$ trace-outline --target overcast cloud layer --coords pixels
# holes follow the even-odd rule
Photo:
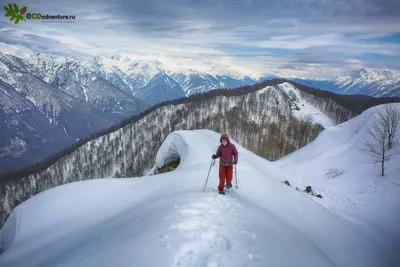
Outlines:
[[[400,68],[400,0],[275,0],[271,1],[247,0],[170,0],[150,0],[142,1],[124,0],[102,1],[87,0],[87,1],[34,0],[15,2],[21,7],[26,5],[29,12],[38,12],[42,14],[76,15],[75,24],[52,24],[29,20],[15,25],[2,16],[0,23],[0,49],[5,49],[5,44],[16,49],[67,55],[82,58],[93,55],[114,55],[120,52],[126,52],[139,59],[159,59],[167,65],[179,64],[190,65],[194,62],[207,61],[234,66],[250,73],[271,73],[312,78],[330,78],[344,71],[362,67],[377,68]]]

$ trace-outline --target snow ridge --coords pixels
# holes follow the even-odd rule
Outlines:
[[[19,215],[12,213],[1,233],[4,252],[0,257],[0,265],[5,267],[29,265],[35,267],[61,264],[65,267],[102,266],[184,266],[189,267],[212,266],[309,266],[384,266],[386,256],[392,252],[378,246],[363,233],[354,222],[329,211],[306,194],[289,187],[278,180],[284,177],[290,180],[296,178],[281,169],[277,164],[265,160],[248,151],[232,140],[238,149],[240,163],[237,167],[240,190],[231,189],[225,196],[218,195],[215,190],[218,180],[218,162],[211,170],[209,182],[205,192],[201,192],[210,163],[210,155],[216,151],[220,134],[210,131],[177,131],[167,137],[164,149],[159,150],[158,159],[166,159],[173,153],[184,150],[185,155],[179,154],[182,158],[182,165],[172,172],[129,179],[101,179],[72,183],[48,190],[18,205]],[[12,229],[18,229],[13,239]],[[4,242],[8,235],[13,241]],[[331,235],[338,231],[341,235]]]

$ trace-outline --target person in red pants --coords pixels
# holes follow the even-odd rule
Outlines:
[[[232,187],[232,178],[233,164],[237,164],[238,158],[238,153],[236,148],[234,144],[230,143],[229,135],[225,133],[221,135],[220,141],[221,145],[218,148],[216,154],[212,155],[212,159],[220,158],[219,173],[219,182],[218,189],[220,194],[225,194],[224,191],[225,179],[227,183],[226,188],[228,189]]]

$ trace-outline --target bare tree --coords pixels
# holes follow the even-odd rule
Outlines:
[[[392,103],[387,105],[383,106],[383,108],[378,111],[381,118],[384,126],[388,135],[388,148],[391,148],[396,137],[399,133],[400,111],[400,109],[395,107]]]
[[[381,175],[384,176],[384,169],[385,163],[391,160],[395,156],[399,154],[399,151],[397,149],[397,140],[396,138],[400,131],[399,127],[400,117],[400,109],[391,104],[384,106],[378,110],[378,119],[373,123],[372,128],[367,127],[367,135],[363,141],[361,151],[369,155],[370,157],[370,161],[375,164],[380,163],[381,165]]]

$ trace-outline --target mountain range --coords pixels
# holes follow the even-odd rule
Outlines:
[[[247,75],[228,66],[209,63],[202,63],[192,66],[170,67],[157,60],[147,61],[140,61],[133,59],[127,55],[108,58],[99,56],[83,63],[87,67],[118,87],[126,90],[144,101],[148,101],[148,96],[154,93],[151,90],[146,93],[141,92],[143,88],[153,87],[155,92],[161,87],[170,92],[183,91],[187,96],[219,88],[236,88],[247,85],[251,85],[267,79],[278,78],[287,78],[281,75],[276,75],[268,73],[256,76]],[[322,80],[302,78],[295,78],[289,79],[306,85],[340,94],[360,94],[378,97],[385,97],[400,96],[400,71],[385,69],[380,70],[360,68],[359,70],[347,71],[341,75],[327,79]],[[158,73],[162,73],[170,80],[174,80],[180,87],[179,89],[175,83],[167,83],[160,79],[153,79]],[[172,95],[170,99],[174,98]]]
[[[400,96],[400,71],[390,70],[378,70],[380,71],[362,68],[358,70],[344,72],[343,74],[331,80],[321,80],[297,78],[289,79],[312,87],[330,91],[340,94],[359,94],[377,97],[389,97]]]
[[[392,253],[398,246],[399,199],[398,166],[399,155],[385,165],[386,177],[379,177],[380,166],[368,164],[368,156],[358,149],[358,145],[369,136],[368,129],[377,121],[381,106],[369,109],[357,116],[334,99],[318,95],[323,94],[346,99],[362,96],[345,96],[308,88],[297,88],[290,83],[270,80],[263,83],[234,90],[218,90],[163,104],[113,129],[76,146],[50,162],[38,164],[37,168],[0,177],[0,225],[0,266],[52,266],[61,262],[65,266],[125,266],[133,263],[139,266],[186,266],[266,266],[270,263],[275,266],[361,266],[397,266],[400,258]],[[210,164],[211,156],[217,149],[221,131],[228,132],[240,155],[235,172],[234,186],[223,196],[217,194],[218,164]],[[279,157],[290,152],[287,156],[273,162],[264,159]],[[292,256],[286,257],[286,250],[295,251]],[[118,176],[125,179],[110,179]]]
[[[146,62],[133,60],[125,56],[109,58],[95,57],[87,61],[81,61],[66,57],[42,53],[30,54],[5,54],[0,52],[0,85],[3,98],[0,107],[1,120],[0,143],[0,172],[17,169],[41,160],[79,140],[139,113],[160,102],[183,97],[217,88],[228,87],[232,88],[248,84],[252,84],[258,81],[241,78],[237,72],[218,66],[206,66],[217,71],[222,75],[214,75],[192,71],[182,72],[167,70],[161,62],[155,61]]]
[[[1,119],[0,124],[0,147],[1,171],[17,169],[41,160],[57,152],[80,139],[106,128],[148,108],[148,104],[115,86],[106,80],[96,75],[78,62],[64,58],[45,54],[38,54],[34,56],[20,57],[0,53],[0,90],[2,97],[0,108]]]
[[[202,95],[176,100],[174,104],[165,103],[117,125],[72,145],[65,150],[41,162],[18,171],[0,174],[0,211],[0,226],[11,207],[23,199],[47,188],[74,181],[90,179],[92,177],[130,177],[139,176],[152,168],[157,150],[165,138],[173,131],[180,130],[211,129],[217,132],[227,132],[252,152],[265,158],[275,160],[311,142],[321,130],[352,118],[356,113],[340,105],[340,101],[314,95],[301,90],[288,83],[281,83],[277,80],[269,80],[259,84],[250,86],[244,90],[215,90]],[[199,142],[195,139],[186,141],[193,144]],[[176,155],[171,148],[171,160]],[[101,167],[93,163],[98,161]]]
[[[79,140],[139,113],[160,102],[207,92],[207,91],[220,88],[235,88],[254,84],[277,76],[267,74],[257,77],[248,76],[228,66],[208,63],[200,63],[192,68],[187,67],[171,68],[157,60],[139,61],[125,55],[106,57],[97,56],[88,60],[79,60],[62,56],[41,53],[23,54],[5,54],[0,52],[0,92],[3,96],[0,108],[1,119],[0,144],[0,172],[16,169],[34,163]],[[378,72],[364,69],[358,71],[348,72],[331,80],[291,79],[299,83],[341,94],[364,94],[374,96],[393,96],[400,95],[400,75],[394,71],[386,70]]]

